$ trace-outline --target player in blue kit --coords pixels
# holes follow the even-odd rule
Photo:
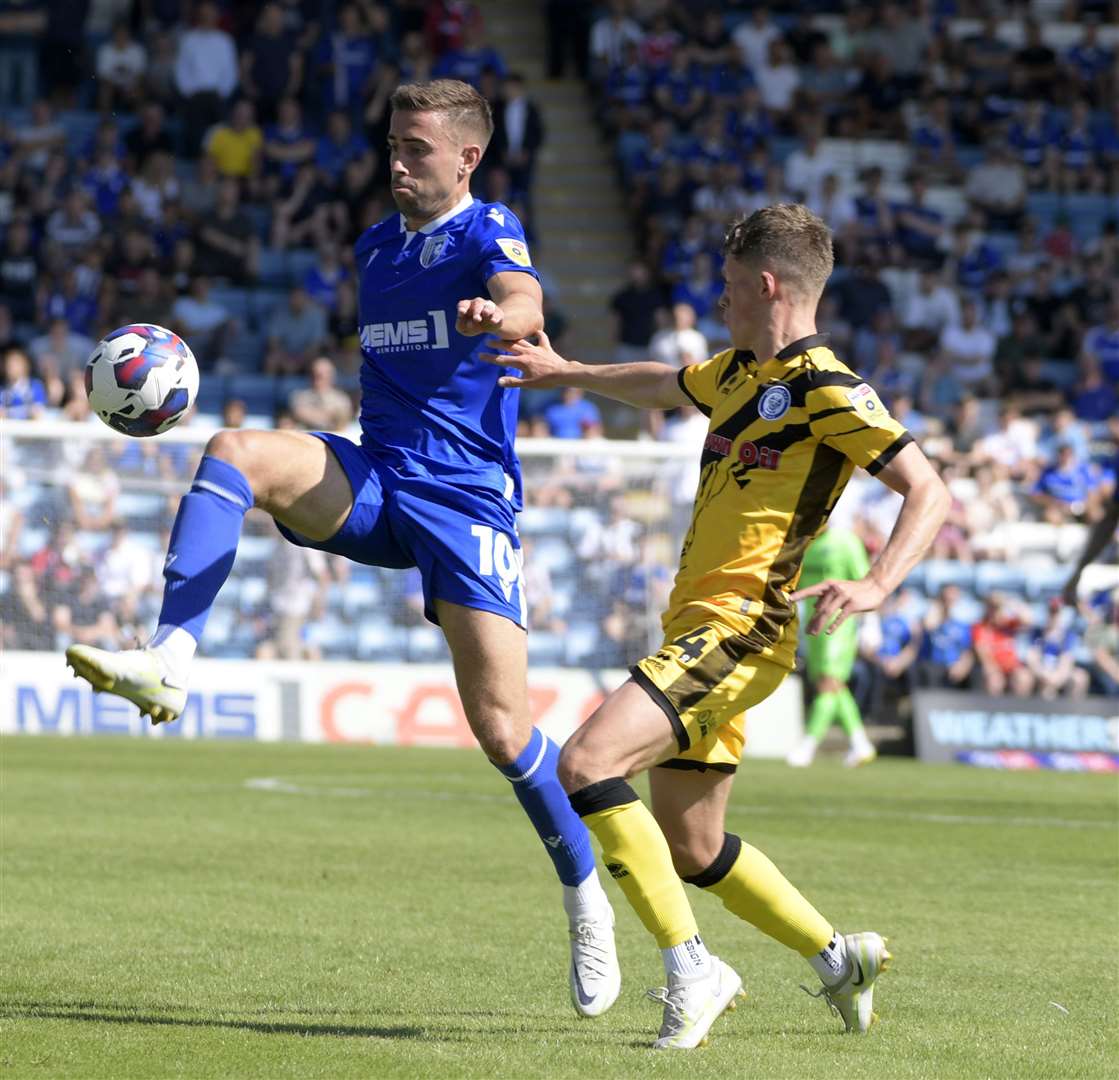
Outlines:
[[[520,468],[513,448],[519,391],[499,387],[500,370],[479,359],[487,334],[515,341],[542,329],[542,292],[518,220],[505,206],[475,201],[468,187],[494,128],[488,103],[465,82],[439,80],[402,86],[393,94],[389,142],[392,193],[399,213],[367,230],[356,243],[362,364],[361,443],[330,433],[228,430],[211,437],[190,490],[180,502],[165,565],[165,593],[157,630],[145,648],[112,652],[77,644],[66,650],[69,664],[95,687],[132,700],[157,723],[176,719],[185,705],[188,669],[211,607],[233,564],[244,514],[253,505],[272,515],[287,539],[379,567],[419,567],[427,617],[441,627],[452,654],[458,688],[472,730],[488,757],[506,777],[545,845],[561,881],[572,941],[571,992],[576,1011],[593,1017],[608,1009],[621,989],[610,905],[599,881],[586,828],[573,811],[555,775],[558,748],[531,723],[527,697],[526,609],[515,515],[521,504]]]

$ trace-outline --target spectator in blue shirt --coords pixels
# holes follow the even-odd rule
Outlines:
[[[914,626],[906,613],[911,601],[909,591],[904,589],[884,602],[879,621],[879,640],[870,651],[869,658],[873,668],[888,680],[898,680],[907,673],[916,659],[919,643]]]
[[[1043,470],[1031,493],[1035,502],[1042,511],[1045,520],[1053,524],[1063,524],[1071,519],[1091,516],[1090,512],[1099,500],[1099,492],[1104,483],[1099,467],[1077,458],[1075,448],[1066,442],[1060,447],[1056,462]]]
[[[319,80],[326,106],[330,109],[360,110],[375,85],[378,59],[376,43],[366,31],[360,10],[354,4],[346,4],[337,11],[337,27],[333,32],[325,33],[320,40],[316,52]]]
[[[945,230],[944,215],[925,203],[928,183],[922,173],[914,173],[910,178],[910,198],[894,208],[897,241],[909,258],[920,268],[939,269],[945,260],[942,245]]]
[[[1039,187],[1052,180],[1052,159],[1050,151],[1059,138],[1059,132],[1047,114],[1044,101],[1034,99],[1027,104],[1024,114],[1012,123],[1008,135],[1008,143],[1017,153],[1021,163],[1026,169],[1032,187]]]
[[[710,341],[712,334],[708,324],[717,319],[719,302],[723,289],[722,281],[715,275],[711,256],[704,251],[694,257],[686,277],[673,288],[670,299],[673,304],[688,303],[696,313],[698,327]],[[723,336],[725,332],[716,326],[714,336]]]
[[[1071,392],[1069,400],[1076,417],[1080,420],[1092,423],[1102,423],[1119,414],[1119,394],[1113,385],[1104,380],[1098,363],[1086,360],[1083,364],[1081,378]]]
[[[300,104],[293,98],[286,98],[279,102],[276,123],[266,127],[264,133],[263,157],[267,191],[272,197],[281,192],[289,192],[300,167],[315,159],[316,141],[303,123]]]
[[[40,417],[47,404],[46,390],[42,381],[32,376],[30,359],[22,348],[10,347],[4,356],[4,384],[0,391],[0,417],[23,420]]]
[[[349,114],[341,110],[333,111],[328,119],[327,134],[318,140],[315,158],[321,180],[330,188],[337,187],[347,166],[352,162],[359,163],[369,179],[374,169],[374,157],[369,144],[364,135],[353,131]]]
[[[1119,284],[1114,289],[1112,298],[1108,305],[1106,321],[1087,330],[1082,343],[1082,361],[1091,361],[1098,365],[1104,377],[1115,387],[1119,388]]]
[[[969,686],[975,663],[975,655],[972,649],[972,630],[970,624],[956,617],[954,613],[960,601],[960,589],[954,585],[944,585],[926,613],[915,673],[917,685],[930,688],[948,688],[965,689]]]
[[[433,78],[447,78],[463,80],[478,88],[484,71],[492,71],[499,80],[505,78],[507,69],[503,59],[497,50],[485,44],[484,26],[478,21],[465,25],[462,45],[443,54],[436,63],[432,72]]]
[[[653,85],[653,96],[656,107],[660,113],[669,117],[685,131],[704,109],[708,102],[707,83],[701,68],[692,63],[689,50],[679,48],[673,55],[669,67],[655,78]]]
[[[1075,658],[1082,640],[1072,625],[1066,622],[1061,600],[1053,597],[1045,626],[1033,632],[1031,644],[1026,654],[1026,664],[1036,679],[1036,690],[1043,699],[1052,700],[1064,693],[1074,698],[1086,695],[1090,679],[1089,673],[1076,665]]]
[[[302,282],[304,290],[311,299],[329,313],[334,314],[338,304],[338,294],[340,286],[350,278],[349,270],[341,264],[336,246],[332,244],[321,244],[318,250],[318,262],[307,269]]]
[[[554,438],[573,439],[600,437],[603,431],[601,414],[597,406],[590,401],[585,399],[583,389],[575,387],[566,387],[561,400],[547,407],[543,414],[550,436]]]
[[[1105,91],[1107,74],[1115,60],[1114,52],[1099,43],[1099,22],[1094,19],[1085,22],[1081,41],[1070,48],[1065,57],[1065,65],[1082,92],[1098,104],[1102,104],[1102,95]]]

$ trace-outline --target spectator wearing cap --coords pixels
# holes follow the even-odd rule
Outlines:
[[[1008,693],[1018,696],[1027,696],[1033,688],[1034,680],[1019,653],[1016,637],[1025,624],[1017,609],[1005,598],[993,593],[985,602],[983,617],[972,628],[972,640],[980,671],[983,687],[989,695],[1002,696]]]
[[[175,71],[175,83],[182,102],[183,142],[182,151],[187,158],[198,158],[205,131],[220,119],[225,109],[225,104],[237,87],[239,74],[236,49],[232,37],[219,27],[219,8],[210,0],[204,0],[197,6],[195,26],[183,34],[179,42]]]

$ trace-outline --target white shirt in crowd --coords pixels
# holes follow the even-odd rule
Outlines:
[[[764,106],[771,111],[783,113],[789,110],[800,81],[800,77],[795,64],[785,63],[774,67],[762,66],[755,69],[755,77],[758,85],[759,95]]]
[[[618,20],[608,16],[596,21],[592,28],[590,43],[590,52],[592,57],[611,66],[621,63],[625,44],[639,44],[644,39],[641,27],[633,20],[626,18]]]
[[[916,290],[910,295],[903,313],[902,324],[906,329],[921,329],[940,332],[945,327],[958,325],[960,320],[959,303],[955,291],[945,285],[938,285],[929,294]]]
[[[116,598],[129,594],[137,595],[153,584],[152,560],[148,549],[125,536],[121,541],[108,547],[97,560],[97,576],[104,596]]]
[[[814,153],[809,153],[806,147],[799,148],[791,153],[786,161],[784,176],[786,188],[808,204],[819,199],[824,179],[828,175],[836,172],[836,164],[818,144]]]
[[[768,19],[760,28],[750,19],[739,25],[732,34],[732,40],[737,47],[745,65],[754,72],[765,65],[768,57],[770,44],[782,35],[780,29]]]
[[[528,108],[527,98],[522,96],[507,102],[504,114],[504,127],[508,150],[513,153],[519,152],[523,146],[527,124]]]
[[[707,339],[702,332],[694,328],[667,329],[656,332],[650,342],[649,354],[652,359],[675,368],[680,368],[707,360],[710,355]]]
[[[835,232],[845,229],[857,220],[857,212],[854,198],[840,189],[828,197],[822,194],[807,200],[806,205],[815,213]]]
[[[225,99],[232,94],[238,83],[238,64],[235,46],[230,35],[220,30],[191,29],[181,37],[175,67],[175,84],[185,98],[202,92],[215,92]]]
[[[143,46],[136,42],[129,42],[122,48],[118,48],[111,40],[101,45],[97,52],[96,69],[98,78],[108,82],[117,87],[130,88],[143,76],[147,65],[147,54]]]
[[[953,357],[953,372],[965,383],[977,382],[989,376],[992,371],[992,361],[996,347],[996,340],[992,332],[985,327],[977,325],[968,330],[960,325],[946,326],[940,337],[940,346]]]

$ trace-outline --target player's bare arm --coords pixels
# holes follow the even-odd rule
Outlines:
[[[565,359],[554,350],[546,334],[540,331],[537,345],[523,339],[501,344],[506,351],[480,353],[481,358],[499,366],[513,368],[521,373],[517,376],[505,375],[498,381],[501,386],[534,389],[574,386],[641,408],[660,409],[671,408],[691,403],[679,385],[676,370],[655,362],[602,365],[589,365]]]
[[[530,336],[542,330],[544,323],[542,311],[542,291],[539,282],[529,274],[513,271],[505,271],[493,275],[486,283],[490,296],[459,300],[457,307],[456,330],[466,336],[489,334],[512,340]]]
[[[878,478],[904,497],[902,510],[888,543],[866,577],[856,581],[829,580],[790,594],[792,602],[811,596],[819,597],[813,617],[806,628],[808,634],[815,635],[826,627],[829,635],[852,615],[877,609],[886,597],[895,590],[924,555],[944,522],[950,503],[950,496],[943,482],[918,446],[911,442],[878,474]]]

